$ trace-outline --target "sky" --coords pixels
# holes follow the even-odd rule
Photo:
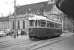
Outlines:
[[[14,11],[14,0],[0,0],[0,17],[5,16],[3,17],[10,15],[8,14],[12,14]],[[41,2],[45,1],[49,1],[47,0],[16,0],[16,5],[19,6],[29,4]]]

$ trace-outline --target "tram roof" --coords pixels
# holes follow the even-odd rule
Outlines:
[[[60,24],[62,24],[62,22],[51,20],[49,18],[49,21]]]
[[[29,20],[49,20],[47,18],[43,16],[39,16],[35,15],[34,17],[29,17]]]
[[[61,22],[56,21],[49,19],[48,18],[43,16],[38,16],[36,15],[32,17],[29,17],[29,20],[43,20],[50,21],[55,23],[62,24]]]

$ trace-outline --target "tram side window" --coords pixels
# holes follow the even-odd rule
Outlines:
[[[50,27],[54,27],[54,23],[50,22]]]
[[[62,28],[62,24],[60,24],[60,28]]]
[[[57,28],[61,28],[63,26],[61,24],[57,24],[56,22],[55,27]]]
[[[41,22],[40,24],[40,20],[38,20],[38,26],[40,26]]]
[[[43,27],[45,27],[46,23],[46,21],[44,20],[38,20],[38,26]]]
[[[62,25],[60,24],[58,24],[58,28],[62,28]]]
[[[50,22],[47,21],[47,27],[50,27]]]
[[[56,23],[55,22],[55,27],[58,28],[58,24]]]
[[[44,20],[42,20],[40,21],[41,25],[40,23],[41,27],[45,27],[46,23],[46,21]]]
[[[29,23],[30,21],[30,26],[34,26],[34,20],[30,20]]]
[[[36,27],[38,23],[36,19],[35,24]]]

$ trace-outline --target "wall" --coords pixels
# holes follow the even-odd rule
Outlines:
[[[72,32],[74,28],[73,29],[74,26],[72,20],[73,22],[73,19],[67,16],[64,16],[64,30],[68,30],[68,31]]]

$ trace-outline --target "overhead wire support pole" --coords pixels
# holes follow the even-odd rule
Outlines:
[[[14,29],[14,36],[18,35],[17,34],[16,29],[16,0],[14,0],[14,27],[13,25]]]

